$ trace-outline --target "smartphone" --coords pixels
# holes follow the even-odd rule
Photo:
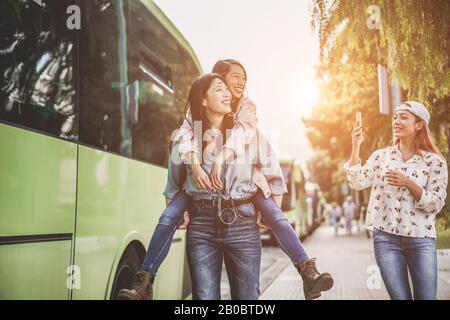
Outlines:
[[[362,116],[361,112],[356,112],[356,123],[360,126],[362,126]]]

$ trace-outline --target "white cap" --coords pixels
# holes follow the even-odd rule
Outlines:
[[[424,105],[418,102],[414,101],[407,101],[402,103],[397,107],[395,108],[394,112],[396,112],[400,110],[405,110],[410,112],[421,118],[428,126],[430,119],[430,114],[429,112]]]

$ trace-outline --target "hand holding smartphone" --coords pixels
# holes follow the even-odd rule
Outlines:
[[[364,132],[362,128],[362,116],[361,112],[357,112],[356,115],[356,119],[355,126],[352,132],[352,143],[354,147],[356,147],[355,146],[359,148],[364,139]]]
[[[360,147],[364,139],[364,132],[362,128],[362,116],[361,112],[356,112],[356,120],[355,125],[352,131],[352,151],[350,160],[350,165],[352,166],[356,164],[360,161],[359,153]]]
[[[356,126],[362,126],[362,116],[361,112],[356,112]]]

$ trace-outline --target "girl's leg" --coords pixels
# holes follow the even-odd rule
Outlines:
[[[352,220],[348,218],[346,218],[346,226],[347,232],[350,236],[352,232],[351,228],[352,230]]]
[[[174,197],[162,214],[156,227],[155,231],[152,236],[145,259],[142,265],[141,270],[156,276],[157,271],[160,266],[168,254],[172,241],[173,236],[182,218],[184,212],[189,208],[191,199],[183,190]]]
[[[253,202],[257,211],[259,211],[267,224],[271,229],[282,249],[289,257],[294,264],[310,260],[303,246],[294,230],[285,217],[282,211],[270,196],[267,200],[259,189],[254,198]]]
[[[328,272],[320,273],[317,269],[315,263],[315,258],[309,259],[297,235],[285,217],[282,211],[272,198],[266,199],[262,193],[258,190],[253,202],[258,211],[260,211],[265,221],[272,230],[284,252],[288,255],[294,264],[302,278],[303,282],[303,289],[306,300],[315,299],[321,296],[321,292],[331,289],[334,283],[332,277]]]
[[[338,235],[339,224],[338,219],[334,218],[333,220],[333,224],[335,232],[335,236],[339,236]]]

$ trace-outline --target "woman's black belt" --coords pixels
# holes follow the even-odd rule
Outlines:
[[[243,199],[221,199],[221,206],[224,207],[231,207],[238,206],[252,202],[252,198],[247,198]],[[218,199],[213,199],[215,200],[194,200],[193,203],[194,206],[204,206],[204,205],[216,207],[220,204]]]

